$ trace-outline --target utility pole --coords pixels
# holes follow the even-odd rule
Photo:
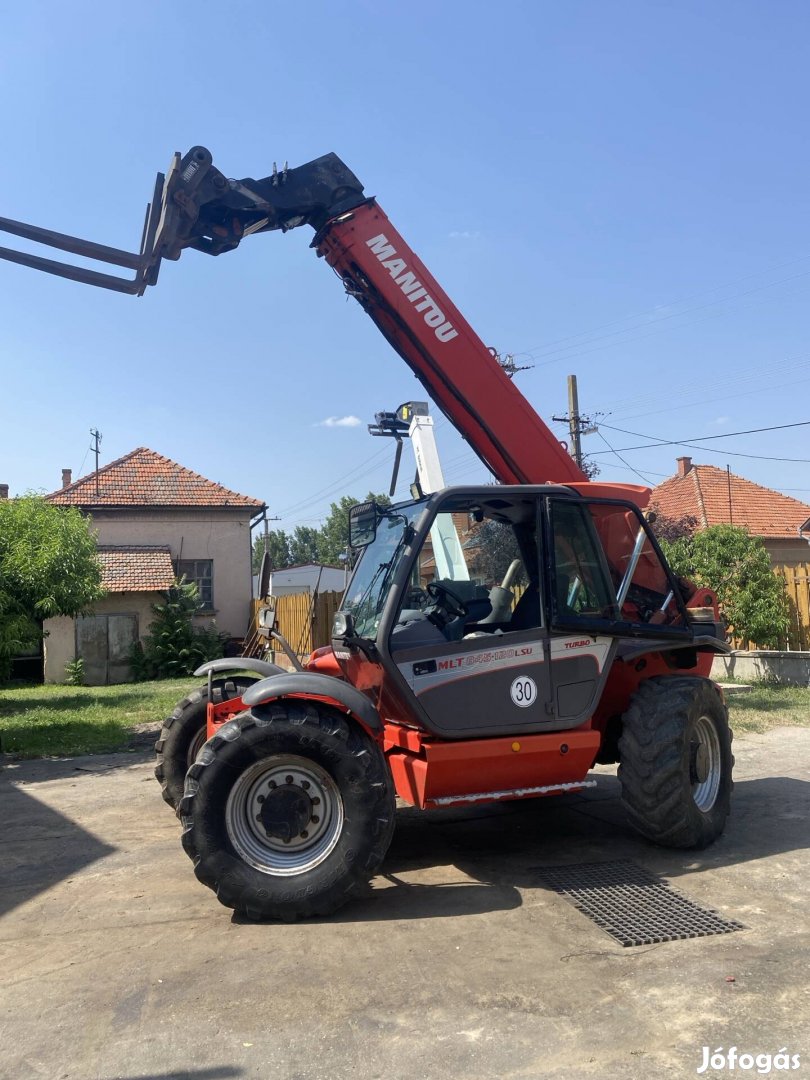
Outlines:
[[[98,477],[99,465],[100,445],[102,438],[102,434],[96,429],[90,429],[90,433],[94,440],[94,444],[90,449],[94,452],[95,458],[95,491],[97,498],[99,495],[99,481]]]
[[[579,414],[577,382],[577,376],[572,374],[568,376],[567,382],[568,386],[568,417],[571,446],[571,454],[578,466],[582,469],[581,434],[581,422]]]
[[[590,416],[583,416],[579,413],[577,379],[576,375],[569,375],[567,380],[568,386],[568,414],[563,416],[553,416],[552,421],[562,423],[567,423],[569,428],[569,451],[579,467],[584,471],[581,444],[581,436],[598,432],[596,421],[604,413],[595,413]],[[598,469],[592,470],[588,475],[598,473]]]

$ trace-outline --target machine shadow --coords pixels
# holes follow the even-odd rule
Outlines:
[[[400,807],[391,848],[370,896],[355,901],[324,922],[357,922],[454,917],[515,909],[523,904],[521,889],[544,889],[542,871],[549,866],[632,859],[663,878],[686,878],[705,869],[723,867],[810,848],[810,782],[789,777],[774,777],[739,781],[735,786],[731,815],[724,835],[707,850],[675,850],[655,846],[636,834],[626,822],[619,798],[619,786],[615,776],[599,775],[597,788],[589,793],[453,810],[425,811]],[[432,871],[444,880],[426,881],[424,871]]]
[[[140,1074],[124,1077],[119,1074],[114,1080],[228,1080],[245,1075],[245,1070],[237,1066],[215,1066],[207,1068],[171,1070],[167,1072],[146,1074]]]
[[[0,917],[83,868],[113,852],[116,848],[104,843],[71,820],[37,800],[20,787],[4,782],[0,784],[0,820],[3,824],[0,836],[3,870],[0,880]]]
[[[154,745],[158,733],[150,732],[133,735],[129,749],[96,754],[84,754],[75,756],[31,759],[17,759],[10,755],[0,754],[0,777],[13,781],[18,770],[24,769],[25,783],[29,785],[90,774],[101,774],[154,762]]]

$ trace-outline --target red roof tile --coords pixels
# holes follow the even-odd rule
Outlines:
[[[98,553],[102,568],[102,587],[109,592],[128,592],[161,591],[169,588],[176,579],[169,546],[165,545],[119,545],[115,546],[99,546]]]
[[[688,515],[696,517],[700,528],[729,523],[747,528],[752,534],[767,538],[797,538],[797,530],[810,516],[810,506],[774,490],[759,485],[715,466],[694,464],[684,476],[675,475],[653,489],[650,502],[663,513],[676,519]]]
[[[147,448],[141,447],[101,468],[97,473],[92,473],[45,497],[56,505],[71,505],[86,508],[109,506],[172,506],[265,508],[262,501],[244,496],[206,478]]]

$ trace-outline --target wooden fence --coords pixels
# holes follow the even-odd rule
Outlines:
[[[774,570],[785,582],[789,608],[789,626],[787,639],[779,644],[779,650],[800,651],[810,650],[810,563],[805,562],[793,565],[775,565]],[[732,638],[730,643],[736,649],[756,650],[761,649],[772,649],[772,646],[761,646],[747,640]]]
[[[785,579],[790,611],[790,623],[787,646],[788,650],[810,650],[810,563],[806,562],[794,565],[776,566],[776,572]]]
[[[314,649],[329,644],[333,617],[339,607],[342,596],[340,592],[320,592],[313,597],[310,593],[299,593],[280,596],[272,599],[276,612],[276,627],[284,636],[298,655],[305,657]],[[790,623],[787,641],[781,645],[791,651],[810,650],[810,563],[775,566],[776,572],[785,580],[790,612]],[[256,620],[258,611],[264,604],[260,601],[253,601],[251,627],[246,642],[248,654],[258,654],[260,644],[256,635]],[[735,648],[758,649],[757,644],[734,639],[731,643]]]
[[[296,593],[270,598],[270,602],[276,613],[276,628],[287,640],[295,653],[304,658],[315,649],[330,643],[332,620],[339,607],[342,596],[341,592],[321,592],[316,594]],[[256,628],[258,611],[265,605],[263,601],[253,600],[251,626],[246,642],[247,649],[251,654],[255,652]]]

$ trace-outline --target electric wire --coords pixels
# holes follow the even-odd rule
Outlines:
[[[619,451],[615,450],[605,436],[599,430],[597,432],[608,447],[610,453],[614,454],[623,465],[631,471],[645,483],[651,485],[652,481],[629,463],[622,457]]]
[[[291,504],[279,510],[279,515],[285,517],[306,508],[321,498],[326,498],[347,483],[352,483],[362,479],[379,468],[383,456],[390,452],[390,448],[386,445],[354,469],[332,480],[323,488],[296,503]]]
[[[765,270],[738,278],[717,286],[689,294],[677,300],[668,302],[664,307],[673,307],[724,288],[728,288],[763,275],[806,260],[810,255],[803,255],[769,267]],[[558,344],[594,333],[621,323],[630,321],[644,317],[658,308],[649,308],[642,312],[600,324],[588,330],[564,337],[545,344],[538,345],[517,355],[526,355],[537,349],[551,348]]]
[[[537,366],[546,366],[564,359],[569,359],[595,351],[589,348],[583,352],[571,351],[590,345],[652,326],[738,299],[809,276],[810,271],[803,272],[782,278],[696,306],[685,308],[680,311],[670,311],[655,318],[649,318],[644,322],[614,330],[609,333],[588,338],[577,345],[565,346],[561,349],[554,349],[553,345],[539,346],[513,354],[517,356],[528,356],[537,361]],[[610,323],[604,324],[605,328],[618,322],[631,322],[644,317],[656,309],[650,309],[646,312]],[[559,339],[559,341],[572,340],[596,331],[586,331],[579,335],[572,335],[567,339]],[[729,286],[719,286],[694,296],[706,295]],[[687,301],[683,300],[662,306],[671,307]],[[537,355],[537,349],[548,349],[549,351]],[[652,335],[644,334],[641,339]],[[630,338],[631,342],[640,339]],[[802,260],[810,257],[803,255]]]
[[[741,435],[810,425],[810,420],[783,425],[778,425],[757,429],[749,429],[745,431],[694,437],[686,439],[663,440],[655,436],[605,425],[608,429],[620,431],[641,438],[653,440],[642,445],[621,448],[613,453],[647,450],[663,446],[685,446],[721,456],[732,456],[760,460],[795,463],[810,463],[810,458],[806,459],[771,455],[754,454],[730,450],[726,448],[718,450],[700,445],[696,440],[702,442]],[[596,451],[591,456],[601,456],[607,453],[606,451]]]
[[[728,393],[729,381],[732,377],[735,386],[758,383],[765,380],[769,383],[768,389],[776,389],[785,385],[795,385],[798,380],[793,380],[788,384],[774,384],[774,379],[800,372],[810,364],[810,356],[793,356],[777,361],[760,363],[751,368],[724,374],[712,382],[703,382],[680,391],[669,389],[667,393],[667,411],[674,399],[704,404],[717,399],[706,396],[716,390],[723,391],[720,399],[742,396],[760,389],[739,391],[733,394]],[[626,413],[630,410],[660,403],[661,397],[660,389],[628,398],[609,400],[603,405],[602,411],[612,413]]]

